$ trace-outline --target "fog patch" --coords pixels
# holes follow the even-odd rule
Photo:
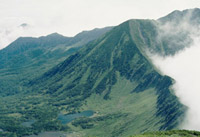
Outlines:
[[[190,9],[192,10],[176,11],[172,12],[172,13],[165,17],[158,19],[158,34],[155,40],[165,48],[163,51],[162,55],[174,55],[182,50],[186,47],[189,47],[193,45],[193,38],[198,36],[199,34],[200,27],[199,26],[199,17],[197,16],[193,17],[200,11],[199,9]]]
[[[5,19],[5,20],[0,22],[0,49],[4,48],[19,37],[37,37],[41,35],[42,28],[40,31],[40,29],[33,21],[29,19],[30,20],[24,19],[12,18],[10,19]]]
[[[166,42],[166,45],[171,54],[164,55],[157,53],[157,55],[150,55],[156,67],[160,70],[163,75],[167,75],[171,77],[175,80],[175,84],[173,86],[176,95],[180,100],[181,103],[185,105],[189,109],[187,109],[185,118],[183,122],[181,123],[180,128],[185,129],[196,130],[200,130],[200,27],[199,18],[200,18],[199,14],[200,10],[198,8],[193,10],[184,11],[182,12],[178,11],[170,15],[168,19],[162,19],[158,20],[159,24],[159,29],[157,39],[162,44]],[[174,54],[173,54],[172,50],[175,50]]]
[[[154,56],[153,59],[154,64],[160,69],[163,74],[167,75],[172,77],[176,82],[173,86],[175,93],[179,98],[181,102],[182,103],[188,107],[188,109],[186,113],[186,117],[184,122],[182,123],[181,128],[186,129],[196,130],[200,130],[200,37],[196,36],[197,37],[192,37],[193,41],[192,45],[188,48],[186,48],[180,52],[173,56],[164,57],[158,56]]]

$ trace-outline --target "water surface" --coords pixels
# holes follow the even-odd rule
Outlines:
[[[62,114],[59,114],[58,119],[59,120],[60,120],[62,124],[66,124],[80,117],[89,117],[93,115],[95,113],[91,110],[86,110],[88,111],[84,111],[80,113],[70,114],[66,115]]]

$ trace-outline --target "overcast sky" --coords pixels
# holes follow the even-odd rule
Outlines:
[[[127,20],[136,18],[145,19],[147,18],[154,19],[164,16],[174,10],[181,10],[191,8],[200,7],[200,0],[0,0],[0,49],[4,47],[14,40],[20,36],[37,36],[46,35],[55,32],[57,32],[66,36],[72,36],[84,30],[89,30],[95,28],[101,28],[101,27],[117,25]],[[26,23],[30,25],[29,27],[19,27],[21,23]]]

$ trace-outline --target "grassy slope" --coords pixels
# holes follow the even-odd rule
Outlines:
[[[169,131],[164,131],[156,132],[146,133],[139,135],[129,136],[132,137],[198,137],[200,136],[200,132],[195,131],[179,130],[173,130]]]
[[[154,130],[158,129],[161,124],[155,125],[157,126],[153,126],[152,127],[153,123],[159,122],[161,118],[156,117],[156,104],[157,96],[154,89],[150,89],[146,90],[141,93],[136,93],[130,94],[130,93],[134,87],[134,84],[124,78],[120,77],[119,76],[117,84],[113,86],[110,96],[111,100],[104,100],[102,96],[98,95],[93,95],[87,100],[87,104],[83,107],[86,110],[93,110],[97,112],[96,117],[106,115],[122,114],[122,115],[118,117],[114,117],[110,119],[100,122],[94,124],[94,128],[84,131],[86,135],[103,136],[101,135],[108,136],[125,136],[129,135],[133,133],[139,133],[143,130],[146,131],[148,126],[148,130]],[[148,122],[146,121],[144,120],[148,120]]]

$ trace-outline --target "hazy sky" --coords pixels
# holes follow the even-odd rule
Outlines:
[[[6,46],[6,45],[20,36],[35,36],[46,35],[50,33],[57,32],[62,34],[66,36],[72,36],[83,30],[89,30],[98,27],[103,27],[108,26],[117,25],[129,19],[136,18],[145,18],[156,19],[167,14],[176,9],[181,10],[189,8],[200,7],[200,0],[0,0],[0,41],[0,49]],[[26,28],[19,27],[21,23],[27,23],[31,25]]]

